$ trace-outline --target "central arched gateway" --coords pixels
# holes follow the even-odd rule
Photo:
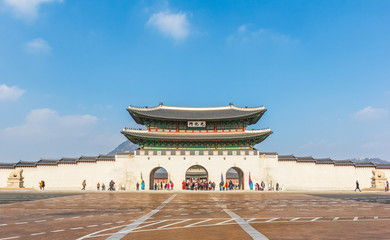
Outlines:
[[[160,187],[162,182],[162,185],[165,185],[168,181],[168,173],[165,168],[161,167],[155,167],[150,173],[150,184],[149,188],[150,190],[154,190],[154,185],[156,182],[159,187]]]
[[[202,166],[198,165],[194,165],[187,169],[185,177],[186,179],[186,181],[190,181],[190,182],[199,180],[200,181],[208,181],[208,173],[206,169]]]
[[[235,189],[237,189],[244,190],[244,176],[243,172],[240,168],[236,167],[232,167],[228,169],[226,173],[226,181],[228,182],[233,181],[231,182],[235,185]]]

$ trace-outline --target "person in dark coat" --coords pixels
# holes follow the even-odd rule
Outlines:
[[[358,190],[361,192],[359,185],[358,179],[357,181],[356,179],[356,184],[355,193],[357,189]]]

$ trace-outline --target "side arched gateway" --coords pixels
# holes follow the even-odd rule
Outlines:
[[[226,181],[229,183],[231,180],[234,185],[234,189],[244,190],[244,176],[243,172],[240,168],[236,167],[232,167],[228,169],[226,173]]]
[[[161,182],[163,186],[168,182],[168,173],[165,168],[161,167],[155,167],[150,173],[150,185],[149,189],[152,190],[156,189],[155,188],[155,183],[157,183],[157,188],[160,189],[161,187]]]

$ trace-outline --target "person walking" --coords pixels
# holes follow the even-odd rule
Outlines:
[[[82,189],[80,190],[85,190],[86,184],[86,180],[83,180],[82,185]]]
[[[137,181],[136,185],[136,189],[138,192],[139,188],[139,184],[140,185]]]
[[[43,186],[43,180],[41,180],[39,184],[40,190],[42,190]]]
[[[99,192],[100,188],[100,183],[97,183],[97,189]]]
[[[356,184],[355,193],[357,189],[358,190],[361,192],[359,185],[358,179],[357,181],[356,179]]]
[[[389,183],[390,182],[386,181],[385,186],[385,192],[389,191]]]
[[[142,179],[141,185],[141,189],[144,190],[145,190],[145,183]]]

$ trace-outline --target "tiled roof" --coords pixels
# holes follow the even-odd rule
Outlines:
[[[161,104],[157,106],[149,108],[141,108],[129,106],[127,110],[138,124],[144,124],[142,117],[143,118],[152,118],[156,119],[177,120],[230,120],[248,118],[252,118],[251,123],[252,124],[256,123],[262,115],[266,111],[265,107],[249,108],[242,108],[231,105],[220,107],[182,107],[166,106]]]
[[[278,155],[278,159],[281,160],[296,160],[296,157],[293,155]]]
[[[78,158],[63,158],[58,162],[61,163],[76,163],[78,160]]]
[[[155,132],[150,132],[146,130],[141,130],[125,129],[121,132],[124,134],[134,138],[148,139],[171,140],[234,140],[247,139],[256,137],[267,136],[273,132],[269,129],[261,130],[248,130],[244,132],[240,132],[234,133],[236,132],[224,133],[177,133]]]
[[[14,168],[15,164],[16,163],[4,163],[0,162],[0,168]]]
[[[326,163],[333,164],[333,161],[329,158],[317,158],[315,159],[316,163],[321,164],[321,163],[326,164]]]
[[[104,155],[100,154],[97,158],[98,159],[104,160],[108,159],[112,160],[110,159],[115,159],[115,155]]]
[[[161,178],[159,179],[164,178],[168,178],[168,173],[166,172],[157,172],[154,174],[154,178]]]
[[[376,168],[378,169],[382,169],[386,168],[386,169],[390,168],[390,163],[385,163],[387,164],[376,164]]]
[[[95,162],[97,158],[97,156],[81,156],[78,160],[78,161],[91,162]]]
[[[239,174],[236,172],[227,172],[226,175],[227,180],[228,179],[235,178],[239,178]]]
[[[60,160],[52,159],[41,159],[36,163],[39,165],[56,165],[59,161]]]
[[[312,156],[308,156],[306,157],[296,157],[297,161],[302,162],[315,162],[314,158]]]
[[[352,161],[348,160],[333,160],[334,164],[337,165],[354,165],[354,163]]]
[[[370,162],[354,162],[355,167],[356,166],[363,167],[375,167],[376,165],[374,163]]]
[[[20,161],[14,165],[16,166],[14,167],[32,167],[36,166],[36,163],[38,162],[32,161]]]
[[[293,155],[278,155],[278,159],[281,161],[294,161],[294,160],[298,162],[314,162],[317,164],[332,164],[338,166],[349,165],[359,167],[367,167],[386,168],[390,168],[390,163],[388,164],[377,164],[370,162],[353,162],[350,160],[333,160],[329,158],[313,158],[312,156],[304,157],[296,157]]]

